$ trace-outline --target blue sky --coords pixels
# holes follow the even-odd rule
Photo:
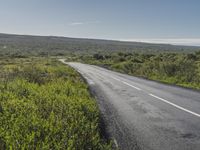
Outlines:
[[[196,45],[200,45],[200,0],[0,0],[0,32],[3,33],[31,34],[36,35],[52,35],[72,37],[87,38],[114,39],[119,40],[155,42],[179,44]]]

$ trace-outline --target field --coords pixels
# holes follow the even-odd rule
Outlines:
[[[0,63],[0,144],[0,149],[66,149],[70,150],[85,149],[110,149],[111,147],[102,137],[100,133],[99,118],[100,114],[95,100],[91,96],[86,85],[78,73],[68,66],[62,64],[55,59],[37,58],[23,58],[11,59],[1,58]]]

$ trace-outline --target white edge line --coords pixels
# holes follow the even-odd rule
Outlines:
[[[152,94],[149,94],[149,95],[162,101],[177,108],[184,111],[189,113],[198,117],[200,117],[200,114],[198,114],[189,110],[175,104],[164,99]]]
[[[114,142],[117,148],[119,148],[118,144],[116,139],[114,139]]]

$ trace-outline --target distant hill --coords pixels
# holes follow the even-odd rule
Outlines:
[[[196,51],[200,49],[199,47],[185,46],[178,46],[166,44],[153,44],[137,42],[127,42],[107,40],[89,39],[70,38],[66,37],[46,36],[40,36],[20,35],[4,34],[0,34],[0,54],[3,55],[17,55],[21,54],[30,55],[63,55],[69,53],[94,53],[101,52],[108,53],[117,51],[136,52],[148,53],[169,52],[182,52],[191,53]]]

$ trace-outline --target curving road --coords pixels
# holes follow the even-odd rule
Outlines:
[[[96,66],[78,63],[65,63],[75,68],[87,81],[92,91],[97,98],[100,109],[109,135],[114,138],[114,142],[120,149],[125,150],[141,149],[142,150],[200,150],[200,92],[195,91],[174,86],[167,85],[115,72]],[[64,60],[61,60],[64,64]]]

